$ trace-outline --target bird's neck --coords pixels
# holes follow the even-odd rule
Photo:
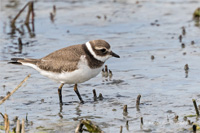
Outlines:
[[[94,69],[97,68],[101,67],[101,66],[105,63],[101,61],[96,59],[90,52],[87,47],[86,44],[83,44],[82,47],[85,53],[86,57],[86,58],[88,62],[89,67]]]

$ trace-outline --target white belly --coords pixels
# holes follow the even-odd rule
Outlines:
[[[72,72],[65,72],[59,73],[49,72],[41,70],[40,73],[43,75],[48,77],[49,78],[61,83],[71,84],[80,83],[84,82],[98,75],[102,68],[103,67],[96,69],[92,69],[87,66],[83,67],[85,68],[80,68]]]
[[[41,73],[41,75],[43,75],[51,79],[61,83],[72,84],[81,83],[86,81],[98,75],[102,69],[103,66],[99,68],[93,69],[91,69],[87,64],[87,60],[86,62],[85,56],[81,56],[80,62],[78,64],[78,69],[72,72],[65,72],[59,73],[47,71],[41,69],[35,65],[27,63],[23,63],[23,65],[29,66],[32,67]]]

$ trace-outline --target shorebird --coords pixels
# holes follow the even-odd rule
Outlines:
[[[31,67],[40,72],[40,74],[45,76],[58,82],[62,84],[60,86],[58,89],[59,101],[61,105],[63,104],[62,99],[62,88],[64,84],[75,84],[74,86],[74,90],[78,97],[81,103],[84,103],[80,94],[77,87],[77,84],[80,83],[84,82],[98,75],[101,71],[106,60],[112,57],[120,58],[120,56],[113,52],[111,50],[110,44],[103,40],[92,40],[82,44],[74,45],[67,47],[61,49],[53,52],[46,56],[40,59],[20,58],[12,58],[10,63],[23,65]]]

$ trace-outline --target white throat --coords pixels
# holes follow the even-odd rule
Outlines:
[[[96,54],[93,50],[91,44],[88,42],[86,42],[86,46],[89,51],[93,56],[94,58],[100,61],[104,62],[111,57],[111,55],[101,56],[96,55]]]

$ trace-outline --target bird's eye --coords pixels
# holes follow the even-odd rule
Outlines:
[[[104,48],[100,50],[102,51],[100,52],[105,53],[106,51],[106,49]]]

